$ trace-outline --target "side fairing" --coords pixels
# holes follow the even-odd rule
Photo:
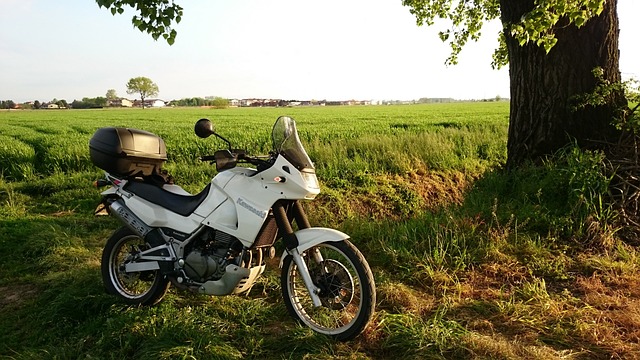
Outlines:
[[[223,179],[227,181],[216,181],[217,177],[212,182],[212,184],[209,195],[207,197],[203,202],[194,212],[196,214],[204,218],[206,218],[213,212],[221,206],[228,198],[220,185],[222,183],[223,185],[227,183],[229,179]]]
[[[274,203],[281,199],[297,200],[302,199],[312,199],[320,192],[319,188],[308,183],[297,169],[283,157],[279,156],[271,167],[259,173],[255,169],[237,168],[231,169],[218,174],[212,183],[220,188],[226,198],[204,221],[205,225],[218,229],[238,238],[245,246],[251,246],[260,230]]]
[[[265,191],[259,177],[254,175],[255,171],[251,169],[236,168],[224,172],[215,177],[214,181],[224,174],[226,178],[222,189],[226,199],[219,207],[204,219],[203,224],[225,232],[237,238],[246,246],[252,245],[267,216],[272,205],[279,198],[277,194]]]

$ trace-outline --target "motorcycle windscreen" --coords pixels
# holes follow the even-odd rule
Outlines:
[[[279,117],[274,125],[272,132],[272,137],[274,149],[277,153],[283,156],[293,165],[299,170],[306,169],[313,170],[314,166],[300,142],[296,128],[295,122],[292,118],[285,116]]]

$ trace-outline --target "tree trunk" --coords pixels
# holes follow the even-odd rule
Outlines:
[[[601,67],[604,71],[604,78],[612,83],[621,81],[619,68],[617,0],[607,0],[604,10],[599,16],[591,19],[579,29],[572,25],[557,26],[556,34],[558,42],[547,55],[543,49],[531,43],[519,47],[518,41],[505,32],[509,59],[511,92],[510,117],[507,150],[507,167],[512,168],[528,160],[537,160],[558,150],[575,140],[580,147],[606,149],[607,143],[614,142],[619,134],[611,122],[626,103],[622,91],[617,91],[606,98],[606,104],[599,106],[590,106],[576,111],[572,109],[576,104],[575,96],[593,91],[597,82],[592,73],[594,68]],[[534,8],[534,0],[500,0],[501,18],[503,25],[519,21],[522,15]]]

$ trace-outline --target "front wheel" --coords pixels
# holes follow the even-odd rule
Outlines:
[[[170,284],[167,278],[162,275],[159,270],[125,273],[125,265],[133,261],[140,252],[150,248],[149,244],[127,227],[121,227],[107,241],[102,255],[101,270],[104,285],[108,293],[117,295],[127,303],[134,305],[153,305],[159,302],[167,291]]]
[[[308,250],[301,254],[308,267],[313,282],[320,290],[319,296],[322,304],[320,307],[315,307],[304,283],[297,270],[297,266],[290,254],[284,259],[281,277],[281,283],[284,301],[289,313],[297,320],[319,333],[331,336],[342,341],[350,340],[360,334],[365,328],[373,315],[376,299],[375,285],[372,273],[368,264],[359,250],[348,241],[322,243]]]

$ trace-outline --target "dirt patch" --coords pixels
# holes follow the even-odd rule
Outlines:
[[[0,312],[17,309],[21,307],[24,302],[31,299],[35,297],[37,293],[37,288],[33,285],[14,285],[12,286],[0,286]]]

